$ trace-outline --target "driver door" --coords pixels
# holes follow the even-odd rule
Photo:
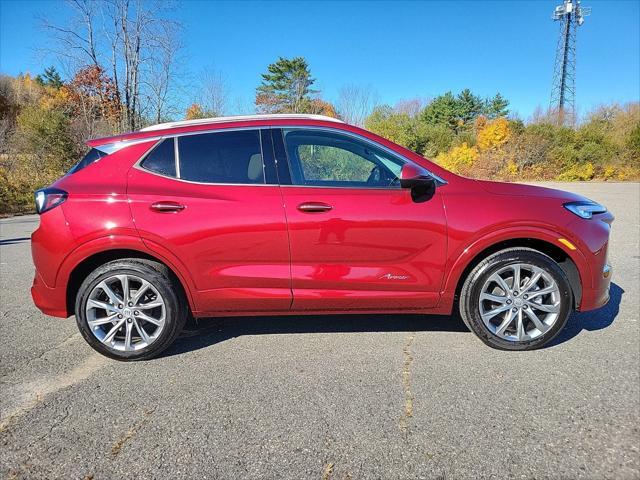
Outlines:
[[[400,188],[398,177],[405,160],[367,139],[332,129],[294,128],[273,131],[290,241],[293,310],[420,310],[435,306],[439,297],[446,255],[446,229],[443,205],[438,192],[428,202],[414,203],[409,190]]]

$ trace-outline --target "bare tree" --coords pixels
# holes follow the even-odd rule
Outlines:
[[[394,107],[394,112],[401,113],[413,118],[417,116],[426,106],[429,102],[429,99],[419,97],[408,99],[402,99],[398,101]]]
[[[378,103],[378,98],[371,85],[361,86],[350,84],[342,87],[339,91],[339,95],[337,105],[338,112],[343,120],[351,124],[359,126],[363,126],[365,120]]]
[[[156,51],[156,61],[149,62],[148,72],[143,81],[147,94],[148,104],[150,111],[147,115],[157,123],[164,121],[171,115],[177,113],[175,93],[175,87],[181,76],[178,70],[178,55],[182,46],[178,38],[180,26],[174,22],[166,22],[161,25],[160,35],[155,37],[153,42],[157,44]]]
[[[86,65],[99,65],[99,55],[96,37],[96,30],[98,26],[99,9],[100,5],[94,0],[66,0],[66,4],[72,13],[69,17],[67,23],[63,25],[52,24],[46,17],[41,19],[42,25],[49,33],[54,44],[44,48],[45,52],[52,53],[71,61],[76,69]]]
[[[58,56],[73,60],[76,70],[87,65],[99,66],[106,71],[116,87],[122,109],[119,128],[134,130],[140,127],[146,116],[158,121],[165,115],[176,70],[177,51],[181,48],[177,39],[179,24],[162,16],[167,4],[161,0],[66,0],[71,14],[64,25],[56,25],[44,20],[43,25],[51,34]]]
[[[199,88],[200,92],[199,101],[208,116],[221,116],[225,114],[228,108],[229,94],[226,77],[223,72],[210,68],[203,70],[201,75]]]

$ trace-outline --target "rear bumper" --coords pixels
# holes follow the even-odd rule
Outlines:
[[[47,286],[37,271],[36,271],[31,289],[31,295],[35,305],[39,309],[45,314],[56,317],[64,318],[68,317],[66,306],[66,288],[52,288]]]

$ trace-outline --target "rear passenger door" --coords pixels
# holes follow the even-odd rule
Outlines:
[[[170,252],[179,259],[190,273],[197,290],[194,297],[199,312],[289,310],[291,302],[289,251],[284,209],[275,171],[271,138],[268,130],[242,129],[182,135],[163,139],[129,173],[128,190],[133,216],[139,232],[150,249]]]

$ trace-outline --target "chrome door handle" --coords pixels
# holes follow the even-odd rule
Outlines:
[[[332,206],[321,202],[306,202],[298,205],[297,209],[302,212],[307,213],[317,213],[329,211],[332,209]]]
[[[166,202],[156,202],[151,205],[151,209],[156,211],[165,213],[178,212],[183,210],[186,208],[184,205],[174,202],[164,201]]]

